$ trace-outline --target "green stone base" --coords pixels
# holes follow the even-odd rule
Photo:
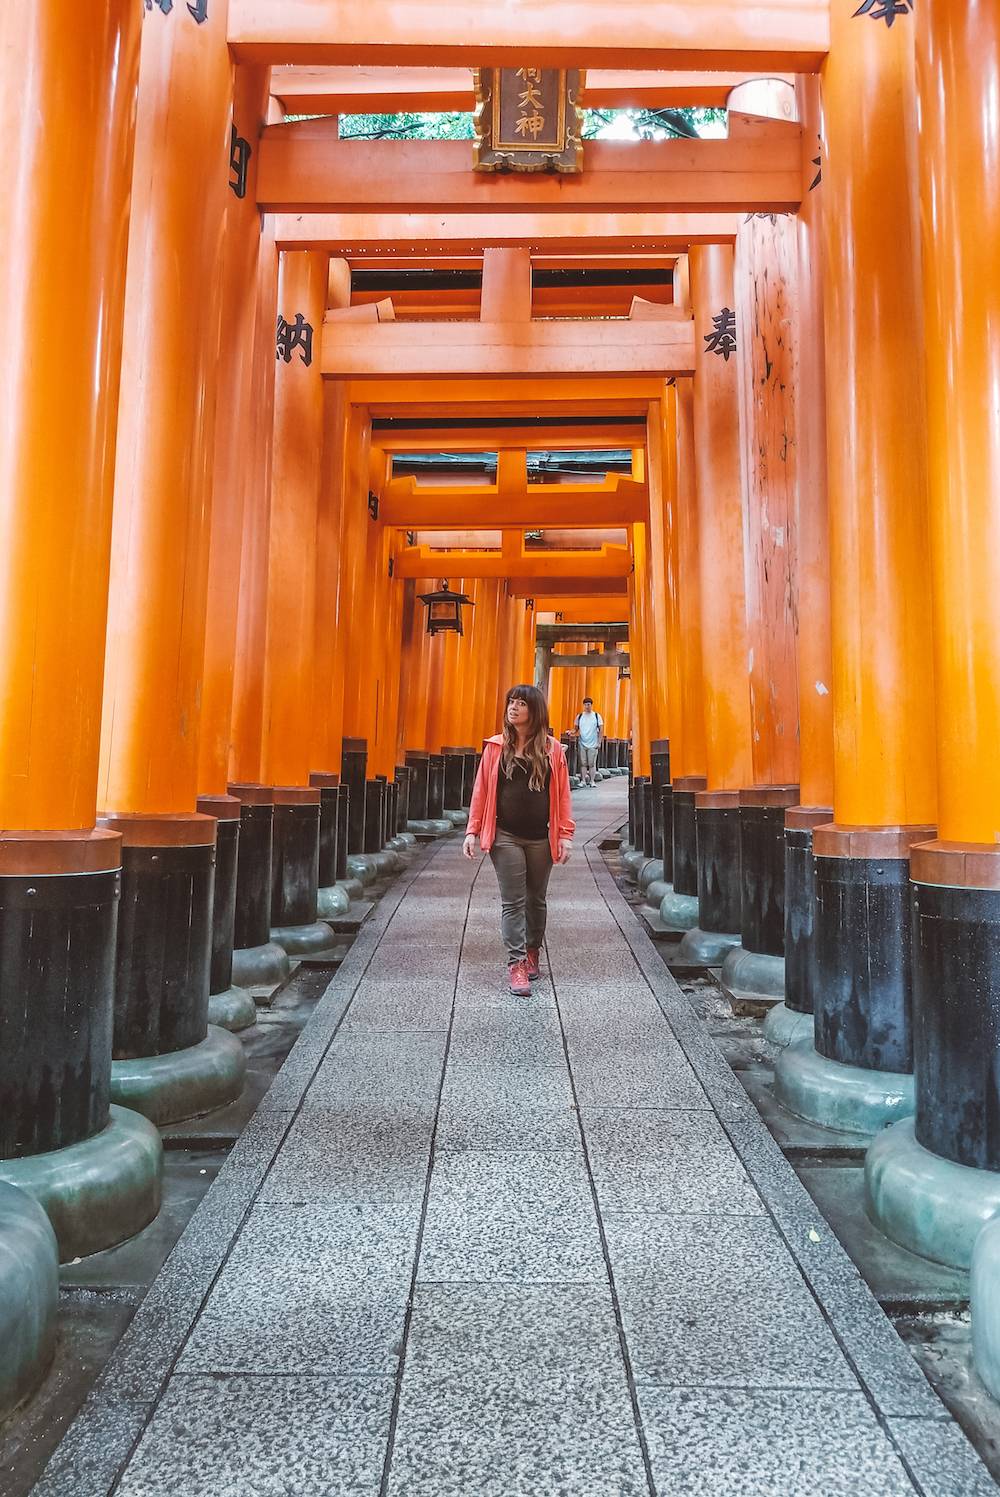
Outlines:
[[[388,839],[387,848],[398,855],[405,854],[411,845],[410,841],[404,840],[403,834],[397,834]]]
[[[663,882],[664,870],[662,859],[652,859],[644,863],[639,873],[638,882],[641,889],[645,892],[653,882]]]
[[[264,944],[248,948],[236,949],[233,955],[232,982],[245,988],[273,988],[286,980],[292,970],[287,952],[273,941]]]
[[[251,994],[241,987],[232,986],[224,992],[210,996],[208,1015],[210,1024],[236,1033],[253,1026],[257,1020],[257,1010],[255,1002]]]
[[[697,927],[699,912],[698,899],[696,895],[679,894],[671,888],[662,898],[659,910],[661,922],[666,929],[685,934]]]
[[[210,1026],[205,1040],[196,1045],[161,1055],[112,1062],[111,1097],[122,1106],[131,1108],[159,1126],[201,1116],[235,1101],[243,1090],[246,1068],[246,1054],[240,1041],[224,1030]]]
[[[972,1264],[976,1240],[985,1223],[1000,1213],[1000,1174],[957,1164],[932,1153],[916,1141],[913,1118],[909,1116],[874,1139],[865,1160],[865,1203],[868,1216],[891,1240],[918,1255],[952,1267],[966,1269]]]
[[[658,909],[666,895],[670,893],[672,886],[661,878],[652,881],[645,887],[645,904],[652,908]]]
[[[763,1034],[766,1041],[777,1048],[783,1049],[800,1038],[813,1036],[814,1026],[813,1015],[800,1013],[781,1002],[775,1005],[768,1013],[763,1024]]]
[[[973,1249],[971,1275],[971,1305],[973,1357],[977,1372],[994,1399],[1000,1400],[1000,1216],[996,1216],[979,1232]]]
[[[349,878],[343,880],[339,880],[335,887],[343,891],[347,894],[349,902],[362,899],[364,896],[364,886],[359,879]]]
[[[32,1196],[6,1183],[0,1183],[0,1419],[6,1417],[32,1394],[45,1377],[55,1351],[59,1288],[58,1251],[54,1232],[44,1210]]]
[[[108,1126],[93,1137],[58,1150],[19,1159],[0,1160],[0,1179],[32,1196],[44,1210],[54,1230],[61,1263],[112,1247],[135,1235],[154,1219],[160,1208],[163,1161],[162,1141],[154,1125],[137,1112],[112,1104]],[[227,1034],[225,1040],[243,1055],[241,1044]]]
[[[398,853],[387,848],[373,855],[379,878],[391,876],[399,872],[405,866],[402,859]]]
[[[413,848],[416,844],[417,839],[413,833],[409,831],[404,831],[396,834],[395,842],[397,840],[403,843],[406,848]]]
[[[630,849],[622,854],[622,861],[626,870],[633,879],[637,881],[642,868],[648,861],[644,852],[634,849]]]
[[[722,966],[720,982],[723,991],[733,1004],[739,1007],[754,1006],[760,1009],[783,1002],[785,989],[785,965],[783,957],[751,952],[741,945],[727,953]]]
[[[910,1075],[873,1070],[832,1061],[816,1052],[810,1032],[803,1038],[787,1046],[777,1058],[774,1077],[774,1093],[779,1102],[795,1115],[826,1128],[869,1136],[912,1114],[914,1106],[914,1077]]]
[[[318,920],[307,924],[283,927],[273,927],[271,931],[272,940],[286,951],[290,958],[312,957],[326,951],[336,943],[336,938],[330,926]]]
[[[720,966],[727,952],[740,945],[740,934],[707,931],[696,925],[688,930],[679,944],[670,965],[685,966]]]
[[[378,870],[374,854],[350,854],[346,860],[348,876],[359,880],[365,887],[377,880]]]
[[[467,825],[469,817],[468,809],[446,809],[444,811],[444,819],[450,821],[453,826],[458,827],[463,827]]]
[[[582,781],[578,775],[572,775],[568,777],[571,790],[575,790],[580,788]]]
[[[345,888],[337,884],[318,890],[317,905],[317,915],[320,920],[327,921],[332,918],[342,916],[348,912],[350,905],[350,896]],[[361,890],[359,885],[359,895]]]

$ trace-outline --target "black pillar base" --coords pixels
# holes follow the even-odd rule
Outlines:
[[[651,858],[663,860],[664,824],[664,812],[662,792],[670,787],[670,767],[669,740],[659,739],[651,743],[651,764],[650,789],[647,795],[651,830],[651,839],[649,854]],[[664,859],[664,880],[668,878]]]
[[[407,750],[404,757],[410,773],[409,802],[409,819],[418,820],[428,820],[428,797],[430,762],[430,754],[425,751]]]
[[[428,776],[427,819],[442,819],[444,810],[444,795],[445,761],[443,755],[437,754],[430,754],[428,760]]]
[[[363,852],[365,839],[365,787],[367,776],[367,740],[360,738],[346,738],[342,739],[341,783],[347,786],[350,792],[347,851],[348,855]]]
[[[926,840],[934,829],[854,828],[832,824],[816,828],[813,835],[816,883],[815,944],[816,967],[815,1040],[818,1053],[829,1060],[864,1069],[907,1074],[913,1070],[911,995],[911,928],[909,878],[909,848],[914,840]]]
[[[207,1038],[217,821],[213,816],[193,815],[111,815],[101,818],[102,825],[122,833],[122,886],[117,938],[115,980],[114,1060],[130,1060],[170,1054],[198,1045]]]
[[[742,881],[741,924],[741,944],[744,951],[781,958],[785,953],[785,809],[798,803],[798,786],[767,786],[741,790],[739,800],[741,877]]]
[[[272,929],[309,925],[317,920],[317,896],[319,883],[320,811],[320,790],[312,787],[275,787],[270,923]]]
[[[675,894],[698,896],[697,830],[695,800],[697,793],[705,791],[706,783],[704,776],[684,776],[674,781],[672,789],[673,835],[673,886]]]
[[[367,853],[376,853],[382,850],[385,840],[384,830],[385,822],[385,794],[387,787],[384,777],[367,781],[365,787],[365,833],[363,851]]]
[[[740,931],[742,896],[739,796],[738,791],[706,792],[697,792],[695,809],[697,842],[699,929],[712,933],[735,933]]]
[[[0,882],[0,1159],[23,1158],[67,1147],[96,1135],[108,1125],[109,1114],[116,938],[120,883],[121,844],[117,836],[100,830],[11,840],[2,848]]]
[[[237,850],[237,864],[234,918],[234,948],[244,950],[266,945],[270,940],[271,870],[273,842],[274,793],[273,787],[256,784],[234,783],[228,786],[229,793],[240,801],[240,831]]]
[[[236,898],[241,809],[241,802],[233,795],[212,795],[198,797],[197,808],[201,813],[215,817],[217,822],[211,960],[210,967],[210,996],[226,993],[232,985]]]
[[[318,887],[329,888],[336,883],[338,876],[339,801],[340,777],[336,774],[318,772],[310,774],[309,780],[310,786],[320,791],[320,818]]]
[[[337,792],[337,843],[336,882],[346,881],[348,875],[347,866],[351,793],[348,786],[341,784]]]
[[[785,1006],[794,1013],[812,1015],[818,982],[815,956],[815,912],[816,894],[813,837],[814,828],[832,821],[832,809],[800,806],[786,809],[785,819]]]
[[[915,1132],[918,1143],[933,1153],[955,1163],[983,1170],[1000,1171],[1000,851],[987,846],[969,856],[971,849],[938,841],[915,847],[911,854],[913,929],[913,997],[916,1092]],[[988,878],[994,887],[976,886]]]

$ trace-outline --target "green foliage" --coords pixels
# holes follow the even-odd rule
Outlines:
[[[655,140],[673,137],[697,138],[706,124],[714,126],[725,119],[725,111],[718,109],[660,109],[633,108],[622,110],[584,109],[584,139],[605,137],[616,139]],[[459,140],[472,139],[474,134],[471,112],[437,113],[357,114],[340,117],[341,139],[418,139]]]

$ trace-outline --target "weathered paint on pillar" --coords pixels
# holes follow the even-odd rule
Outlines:
[[[327,290],[327,256],[315,251],[295,251],[282,254],[279,275],[268,573],[263,776],[266,783],[301,787],[309,783],[315,616],[315,561],[323,428],[323,394],[318,345]]]
[[[130,188],[141,19],[133,0],[109,0],[99,12],[54,5],[4,6],[0,15],[0,52],[7,130],[0,171],[5,230],[0,264],[0,494],[0,827],[7,829],[92,829],[95,816]]]
[[[795,581],[797,562],[797,290],[795,225],[791,217],[767,214],[750,216],[738,229],[735,263],[741,437],[745,461],[744,550],[753,785],[796,785],[799,771]]]
[[[904,826],[934,823],[936,813],[933,656],[926,578],[928,549],[921,307],[907,160],[915,139],[912,14],[890,28],[838,5],[831,9],[831,51],[823,76],[826,146],[823,165],[828,458],[832,603],[835,820],[842,825]]]
[[[201,794],[224,794],[228,782],[245,503],[253,482],[248,459],[254,448],[248,437],[260,415],[253,404],[255,329],[258,312],[258,268],[261,245],[261,217],[256,207],[256,173],[259,135],[267,112],[269,73],[264,67],[239,67],[235,72],[231,127],[232,163],[228,183],[222,265],[219,385],[215,431],[205,650],[200,722],[198,787]]]
[[[219,5],[198,25],[185,7],[146,13],[142,41],[118,431],[99,805],[113,812],[179,813],[193,811],[197,792],[199,711],[204,656],[211,484],[219,361],[219,281],[231,143],[231,66],[226,39],[226,7]]]
[[[743,546],[742,488],[738,396],[738,360],[731,340],[736,337],[732,247],[719,245],[692,247],[690,257],[695,333],[694,429],[698,523],[707,780],[709,791],[736,790],[750,783],[752,776]]]

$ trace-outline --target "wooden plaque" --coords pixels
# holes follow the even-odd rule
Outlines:
[[[561,70],[526,67],[474,70],[476,93],[474,167],[479,172],[547,172],[574,173],[582,170],[583,161],[581,93],[584,74],[579,70]]]

